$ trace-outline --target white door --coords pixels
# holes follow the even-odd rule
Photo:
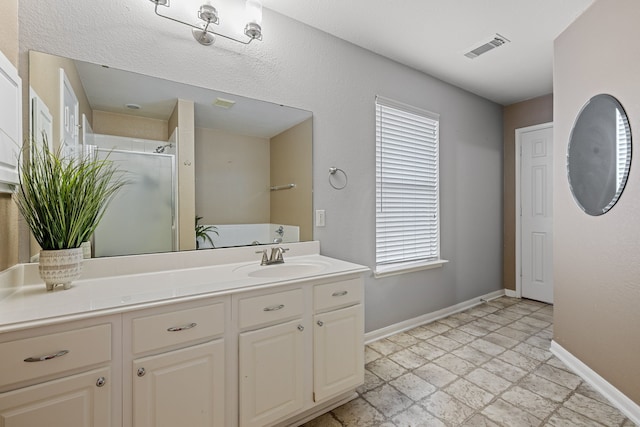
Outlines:
[[[8,427],[46,426],[51,427],[108,427],[112,426],[110,401],[111,387],[110,368],[102,368],[95,370],[0,394],[0,425]]]
[[[79,107],[79,103],[76,95],[63,69],[60,67],[60,103],[61,111],[60,124],[61,128],[60,135],[61,140],[60,143],[67,147],[73,147],[72,151],[78,143]]]
[[[553,254],[552,250],[553,238],[552,232],[553,224],[552,188],[553,182],[552,170],[553,164],[553,126],[549,124],[518,130],[517,135],[521,151],[520,160],[520,245],[521,297],[532,299],[549,303],[553,303]]]
[[[133,399],[132,406],[134,427],[206,427],[225,426],[225,401],[224,386],[225,380],[224,357],[224,341],[220,339],[211,342],[136,360],[133,364]]]
[[[39,141],[43,142],[46,140],[49,148],[53,149],[53,119],[48,107],[44,102],[32,88],[30,88],[30,134],[33,141]]]
[[[239,337],[240,427],[260,427],[292,414],[301,409],[304,403],[303,389],[304,381],[304,357],[303,328],[298,320],[249,332],[241,333]]]
[[[317,402],[359,386],[364,380],[364,318],[362,306],[358,305],[317,315],[314,318],[314,401]]]

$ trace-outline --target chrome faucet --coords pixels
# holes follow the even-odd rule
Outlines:
[[[278,247],[271,247],[271,253],[269,257],[267,255],[267,249],[260,251],[255,252],[262,254],[262,259],[260,265],[265,265],[280,264],[285,262],[283,256],[284,252],[288,251],[288,248]]]

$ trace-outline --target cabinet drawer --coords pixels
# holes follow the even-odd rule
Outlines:
[[[185,344],[197,340],[216,337],[223,334],[225,321],[224,308],[224,303],[220,302],[215,304],[143,317],[133,319],[132,326],[133,352],[137,354],[144,352],[180,344]]]
[[[314,309],[316,312],[356,304],[361,302],[363,298],[362,279],[361,278],[319,285],[314,286]]]
[[[0,386],[4,386],[41,377],[49,376],[71,370],[106,362],[111,360],[111,324],[104,324],[90,327],[7,342],[0,344],[0,353],[2,361],[0,365]]]
[[[241,329],[272,323],[278,321],[284,321],[299,316],[303,313],[303,294],[302,289],[296,289],[288,291],[280,292],[271,294],[241,299],[239,302],[239,324]]]

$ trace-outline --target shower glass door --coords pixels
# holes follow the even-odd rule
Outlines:
[[[107,158],[115,163],[119,169],[126,172],[125,176],[128,182],[114,198],[108,207],[103,218],[94,234],[94,253],[96,257],[153,253],[174,251],[176,246],[174,219],[175,205],[174,186],[175,168],[173,155],[115,150],[107,150],[98,148],[97,153],[99,158],[103,159]]]

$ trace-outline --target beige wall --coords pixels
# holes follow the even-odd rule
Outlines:
[[[196,214],[203,217],[201,224],[241,224],[270,223],[269,172],[269,139],[239,135],[219,130],[196,128]]]
[[[154,119],[125,114],[121,114],[97,110],[93,110],[93,131],[96,133],[126,137],[148,139],[162,141],[167,141],[168,137],[168,124],[166,120]]]
[[[0,49],[13,65],[17,67],[18,65],[18,0],[2,0],[2,12],[0,15]]]
[[[313,235],[312,222],[312,118],[303,122],[272,138],[270,146],[270,182],[272,186],[284,185],[295,182],[296,186],[294,189],[271,192],[270,204],[271,210],[270,222],[277,224],[296,225],[300,226],[300,241],[312,240]]]
[[[61,114],[60,103],[60,83],[59,68],[64,69],[79,102],[79,122],[84,113],[91,124],[92,122],[92,112],[78,73],[74,63],[71,59],[61,57],[38,52],[30,52],[29,57],[29,85],[32,87],[47,106],[53,118],[53,147],[59,147],[60,143],[61,128],[60,121]]]
[[[18,262],[18,215],[16,207],[9,194],[0,194],[0,272]],[[18,66],[18,0],[2,0],[2,12],[0,15],[0,49],[5,56],[9,59],[14,66]]]
[[[599,0],[555,40],[554,59],[554,155],[557,160],[554,166],[554,340],[635,402],[640,405],[640,263],[638,259],[640,252],[640,165],[634,152],[628,183],[618,203],[607,214],[597,217],[585,215],[572,199],[566,177],[565,155],[572,125],[583,104],[596,94],[609,93],[620,101],[629,116],[633,137],[640,138],[640,57],[637,53],[640,36],[640,8],[637,0]]]
[[[178,132],[177,154],[176,159],[178,182],[178,192],[179,250],[189,250],[196,249],[195,224],[195,167],[196,163],[195,156],[195,114],[193,101],[179,99],[172,115],[169,119],[169,135],[171,135],[177,126]]]
[[[550,94],[504,107],[503,112],[504,145],[503,149],[504,163],[504,181],[503,210],[504,214],[503,233],[503,285],[505,289],[515,290],[516,276],[516,217],[515,200],[516,192],[515,186],[516,182],[515,171],[515,130],[521,128],[553,121],[553,96]]]

